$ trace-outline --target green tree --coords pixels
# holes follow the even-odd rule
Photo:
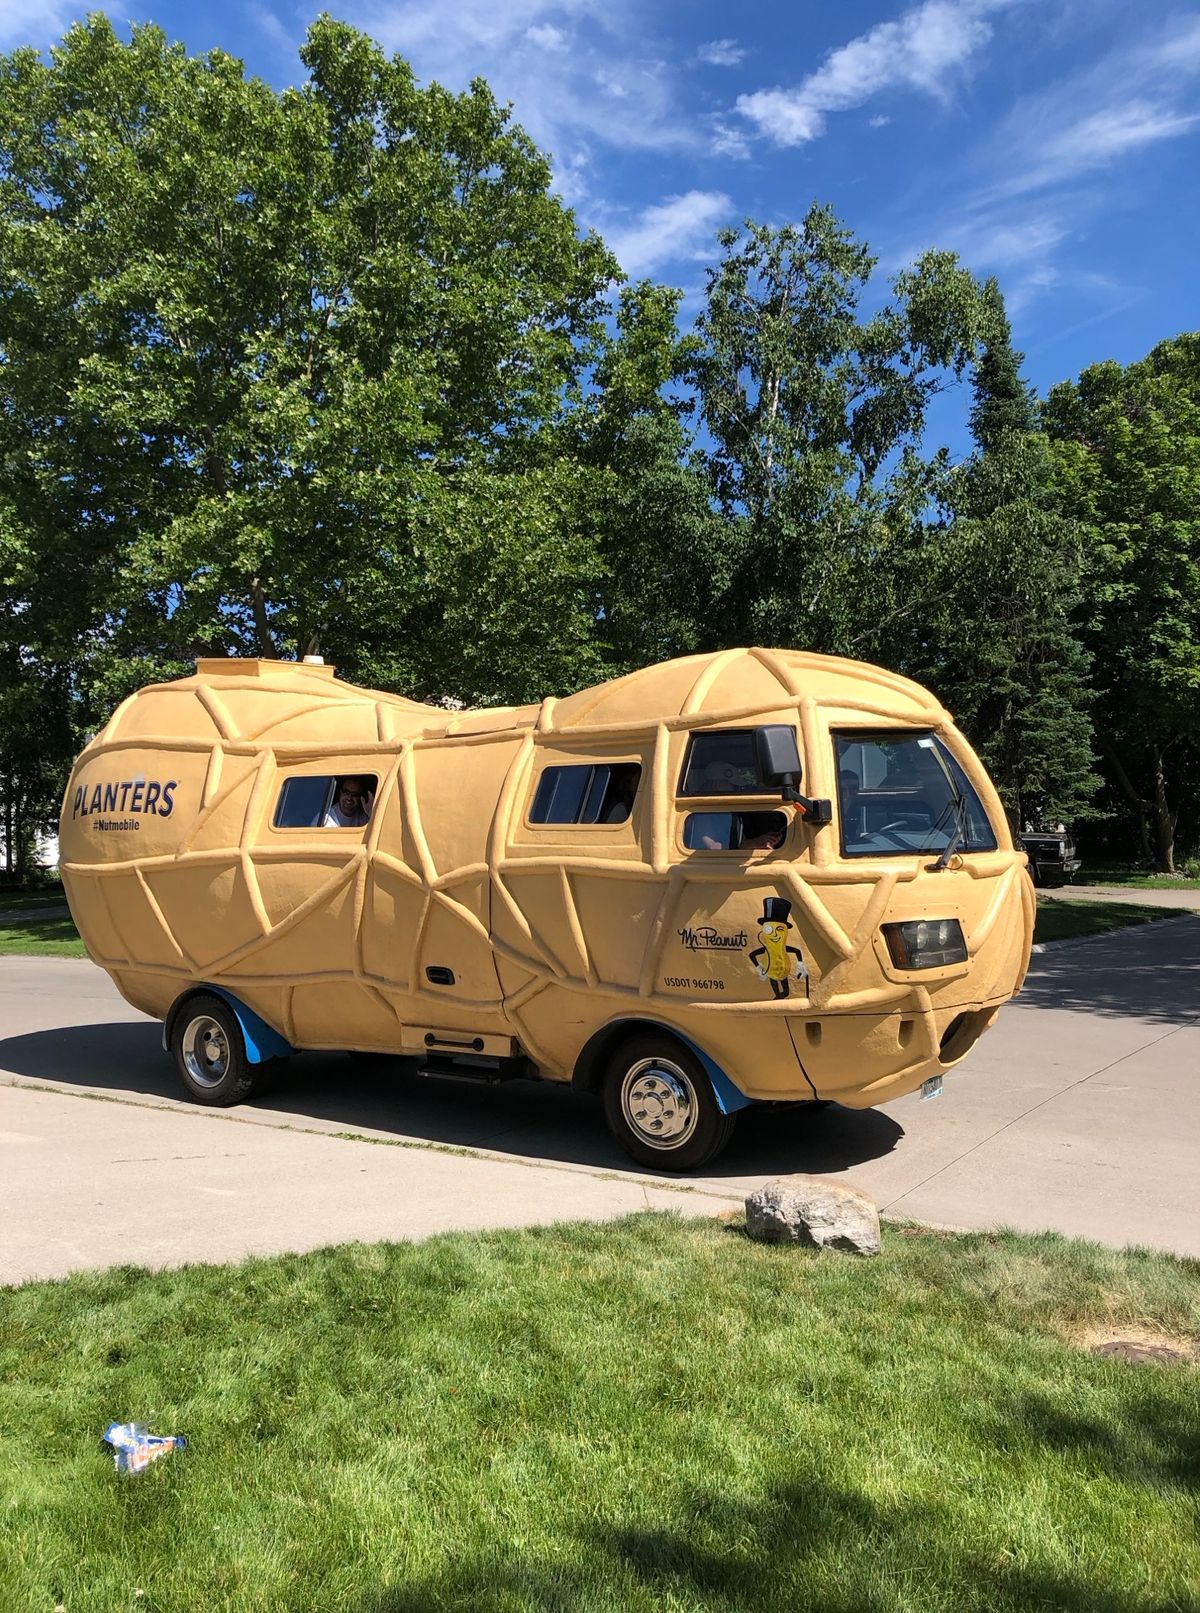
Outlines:
[[[76,742],[71,726],[67,678],[62,669],[18,664],[10,654],[0,659],[0,839],[3,843],[3,871],[7,882],[25,884],[39,869],[38,843],[57,821],[64,780]]]
[[[1014,822],[1086,818],[1099,781],[1093,766],[1088,654],[1079,640],[1075,620],[1081,593],[1080,533],[1061,512],[1047,440],[1039,433],[1036,402],[1020,374],[1022,355],[1014,350],[1000,289],[992,280],[983,287],[989,334],[972,376],[973,398],[970,421],[978,451],[951,480],[948,536],[938,559],[944,585],[929,607],[926,622],[927,662],[917,669],[948,704],[984,759]]]
[[[1173,872],[1183,783],[1194,778],[1200,741],[1200,332],[1160,343],[1146,358],[1124,368],[1112,361],[1087,368],[1076,383],[1064,383],[1052,389],[1043,412],[1065,505],[1084,530],[1087,549],[1087,586],[1084,615],[1099,696],[1097,730],[1101,751],[1117,788],[1136,813],[1144,847],[1161,871]]]
[[[148,26],[123,43],[102,16],[70,30],[47,63],[29,50],[0,60],[0,455],[11,608],[28,618],[27,637],[68,640],[86,659],[81,681],[103,703],[152,674],[183,669],[196,653],[325,653],[354,675],[428,694],[524,696],[535,677],[561,689],[590,678],[598,665],[593,629],[603,569],[591,507],[593,468],[561,457],[565,421],[582,406],[617,265],[550,192],[549,165],[479,81],[464,96],[417,86],[407,65],[328,17],[314,24],[301,54],[310,76],[300,89],[277,94],[219,50],[196,60]],[[522,597],[496,600],[511,575]]]
[[[694,456],[685,417],[692,404],[683,387],[694,339],[679,337],[677,319],[681,293],[650,282],[623,287],[610,340],[598,356],[586,405],[576,416],[578,435],[570,451],[594,469],[595,510],[604,571],[599,600],[597,628],[607,662],[615,670],[627,670],[693,651],[699,646],[727,581],[723,570],[728,550],[726,524],[712,502],[704,469]]]
[[[949,467],[946,454],[922,452],[928,402],[975,357],[987,314],[974,278],[948,254],[930,253],[893,282],[891,300],[867,316],[861,306],[876,261],[826,207],[813,206],[799,226],[776,229],[751,223],[720,236],[723,258],[711,272],[691,370],[704,430],[712,444],[704,456],[712,494],[727,523],[727,590],[711,630],[724,641],[798,642],[812,648],[861,655],[891,653],[911,643],[933,573],[922,552],[931,536],[922,529],[932,501],[944,488]]]

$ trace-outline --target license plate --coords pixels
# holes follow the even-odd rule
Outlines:
[[[929,1078],[922,1083],[920,1091],[920,1096],[922,1100],[935,1098],[941,1095],[943,1084],[943,1076],[939,1074]]]

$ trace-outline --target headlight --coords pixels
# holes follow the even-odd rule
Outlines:
[[[957,919],[922,920],[882,925],[892,961],[897,968],[908,970],[930,969],[968,961],[968,952],[960,923]]]

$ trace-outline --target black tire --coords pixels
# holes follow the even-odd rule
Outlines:
[[[170,1045],[184,1090],[194,1101],[209,1106],[229,1106],[243,1102],[263,1092],[277,1066],[287,1064],[284,1058],[254,1065],[248,1061],[242,1032],[235,1013],[223,999],[207,992],[189,999],[174,1017]]]
[[[726,1147],[735,1129],[736,1116],[721,1112],[711,1083],[696,1057],[677,1039],[663,1032],[645,1031],[623,1039],[610,1058],[603,1083],[604,1108],[609,1128],[624,1150],[639,1164],[670,1172],[694,1170],[712,1160]]]

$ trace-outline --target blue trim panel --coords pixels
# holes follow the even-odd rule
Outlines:
[[[720,1066],[690,1039],[675,1031],[700,1061],[712,1085],[718,1106],[722,1113],[731,1114],[757,1101],[742,1093]]]
[[[295,1050],[279,1033],[243,1004],[230,992],[222,987],[209,985],[204,988],[224,999],[236,1015],[243,1035],[248,1063],[255,1064],[290,1055]]]

